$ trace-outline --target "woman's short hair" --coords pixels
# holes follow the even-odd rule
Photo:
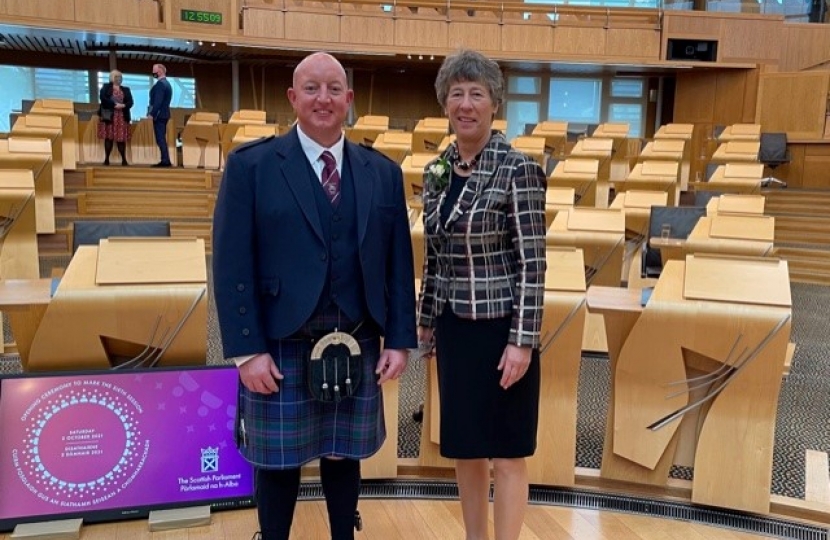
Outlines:
[[[504,96],[504,81],[502,73],[497,63],[478,52],[470,50],[461,50],[456,53],[445,58],[436,78],[435,87],[437,98],[440,105],[444,108],[451,85],[460,82],[476,82],[482,84],[489,89],[490,96],[494,104],[501,104]]]
[[[114,84],[116,77],[121,77],[123,81],[123,77],[122,73],[118,70],[112,70],[109,75],[109,82]]]

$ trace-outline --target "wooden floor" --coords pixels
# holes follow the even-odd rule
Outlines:
[[[531,540],[746,540],[765,537],[685,522],[618,513],[547,506],[530,506],[520,539]],[[357,540],[464,540],[460,504],[456,501],[389,500],[361,500],[360,507],[365,526],[363,531],[355,536]],[[254,509],[215,513],[212,526],[150,533],[144,520],[83,526],[81,540],[249,540],[257,529]],[[298,504],[291,540],[329,540],[324,502],[303,502]],[[10,534],[0,535],[0,540],[10,540]]]

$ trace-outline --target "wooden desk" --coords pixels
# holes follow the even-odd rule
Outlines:
[[[694,124],[678,124],[672,123],[661,126],[655,134],[653,139],[670,139],[690,141],[693,138]]]
[[[656,140],[648,142],[641,152],[638,158],[639,161],[667,161],[680,163],[684,160],[686,145],[686,141],[679,139],[656,139]]]
[[[548,182],[548,187],[570,188],[574,189],[574,199],[572,203],[581,207],[596,207],[599,201],[607,201],[607,183],[604,184],[606,190],[601,193],[598,178],[600,163],[598,159],[587,159],[569,158],[558,163],[549,177]]]
[[[0,279],[36,279],[40,277],[40,273],[36,229],[34,176],[30,169],[21,170],[3,169],[0,172]]]
[[[547,233],[547,246],[552,247],[573,247],[583,250],[586,273],[586,283],[600,285],[619,286],[621,279],[621,271],[623,259],[625,222],[623,213],[618,210],[587,208],[575,208],[569,211],[562,211],[558,213]]]
[[[586,289],[582,251],[574,248],[551,248],[546,253],[547,265],[540,351],[541,381],[539,412],[538,443],[535,455],[527,460],[529,480],[535,484],[574,486],[574,465],[576,461],[576,435],[577,395],[582,342],[587,312],[585,293]]]
[[[438,151],[438,147],[444,137],[448,134],[449,128],[449,122],[448,118],[425,118],[418,121],[413,131],[411,152],[416,153],[434,153]]]
[[[0,139],[0,169],[27,169],[32,171],[34,181],[36,233],[55,233],[54,189],[52,159],[52,143],[47,139],[11,137],[7,139]]]
[[[537,124],[532,131],[532,136],[541,137],[545,139],[545,150],[550,156],[564,157],[566,154],[567,132],[568,122],[548,121],[544,121]]]
[[[575,189],[567,187],[551,186],[549,183],[546,193],[546,226],[549,228],[559,211],[570,210],[574,207]]]
[[[63,168],[66,170],[75,170],[77,167],[77,162],[80,158],[79,147],[77,143],[79,136],[79,130],[78,117],[74,110],[74,105],[71,100],[55,99],[36,99],[28,114],[34,114],[50,116],[59,116],[62,120],[62,152]]]
[[[379,151],[397,163],[401,163],[406,155],[411,153],[413,137],[413,133],[387,131],[378,135],[372,146]]]
[[[264,124],[260,125],[244,125],[239,127],[234,134],[226,150],[226,154],[245,143],[264,138],[278,135],[279,131],[279,126],[275,124]]]
[[[611,209],[620,210],[624,213],[625,218],[626,236],[630,238],[645,237],[648,231],[650,216],[652,206],[667,206],[668,193],[664,191],[652,191],[630,190],[618,194],[610,206]]]
[[[221,164],[220,130],[221,122],[219,113],[199,112],[191,115],[181,134],[182,144],[182,163],[184,168],[219,169]]]
[[[754,215],[719,214],[715,216],[701,218],[686,240],[684,248],[687,253],[713,253],[739,255],[762,257],[771,255],[773,250],[775,218],[770,216]]]
[[[63,135],[63,119],[59,116],[49,116],[37,115],[22,115],[17,118],[11,129],[11,134],[16,138],[31,138],[46,139],[50,141],[52,157],[51,161],[52,171],[53,193],[54,197],[64,197]]]
[[[622,148],[624,143],[628,136],[630,128],[629,123],[621,123],[605,123],[599,124],[595,131],[591,135],[592,138],[608,138],[613,140],[614,153],[618,153]]]
[[[570,158],[578,158],[597,159],[600,163],[598,174],[598,181],[609,181],[610,177],[610,164],[614,149],[614,140],[609,138],[591,138],[580,139],[574,146],[569,155]]]
[[[444,137],[439,145],[438,149],[437,149],[439,153],[443,153],[449,146],[451,144],[456,140],[456,134],[451,134]]]
[[[601,474],[603,478],[667,487],[671,464],[693,464],[695,471],[692,493],[692,502],[760,513],[769,512],[774,425],[782,370],[790,332],[791,304],[786,261],[691,256],[685,261],[668,261],[646,308],[640,307],[638,291],[588,289],[587,299],[590,312],[605,316],[611,364],[612,383]],[[696,376],[710,380],[711,384],[695,384]]]
[[[625,180],[616,182],[614,187],[619,193],[631,190],[646,191],[663,191],[667,193],[668,204],[676,207],[679,203],[679,190],[678,179],[679,163],[668,161],[649,161],[636,164]]]
[[[546,170],[547,156],[545,152],[545,139],[541,137],[531,136],[517,136],[511,141],[511,145],[516,149],[526,154],[537,162],[542,167],[543,171]]]
[[[370,116],[366,115],[359,118],[353,127],[346,130],[346,135],[347,139],[357,144],[368,146],[372,146],[378,135],[384,132],[388,131],[389,120],[388,116]]]
[[[717,139],[722,142],[731,141],[760,141],[761,127],[759,124],[732,124],[734,125],[727,126]]]
[[[707,203],[707,215],[711,217],[720,213],[733,214],[763,215],[765,204],[765,197],[761,195],[724,194],[713,198]]]
[[[421,197],[423,190],[423,181],[425,168],[428,163],[439,156],[435,153],[414,153],[405,157],[401,165],[404,183],[405,195],[409,205],[415,208],[423,208],[423,202]]]
[[[16,287],[10,290],[10,297],[0,297],[0,305],[10,310],[9,317],[24,369],[30,371],[105,369],[122,364],[131,358],[146,359],[148,364],[155,360],[163,366],[205,363],[207,340],[207,303],[204,241],[200,239],[143,238],[111,239],[101,241],[101,246],[81,246],[74,256],[50,301],[46,304],[42,281],[37,279],[28,292]],[[26,297],[31,297],[32,303],[22,304]]]
[[[728,163],[717,168],[712,177],[706,182],[696,182],[692,184],[696,191],[718,191],[726,193],[743,194],[759,194],[763,175],[763,164],[757,163]]]
[[[711,158],[712,162],[720,163],[743,162],[758,162],[758,155],[760,148],[760,141],[755,141],[735,140],[720,144]]]

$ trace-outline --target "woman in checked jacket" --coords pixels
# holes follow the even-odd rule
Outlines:
[[[419,340],[424,343],[436,340],[441,416],[441,455],[455,460],[467,540],[488,539],[489,460],[493,461],[495,480],[494,515],[496,540],[518,539],[529,494],[525,458],[535,452],[539,396],[539,345],[544,293],[545,255],[545,176],[539,165],[510,146],[503,135],[490,129],[505,89],[498,64],[473,51],[462,51],[445,59],[435,83],[437,96],[457,137],[455,143],[426,167],[424,180],[425,270],[419,298]]]

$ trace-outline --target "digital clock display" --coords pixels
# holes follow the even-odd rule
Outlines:
[[[218,12],[203,11],[199,10],[181,9],[181,21],[205,24],[221,25],[223,22],[223,17],[222,13]]]

